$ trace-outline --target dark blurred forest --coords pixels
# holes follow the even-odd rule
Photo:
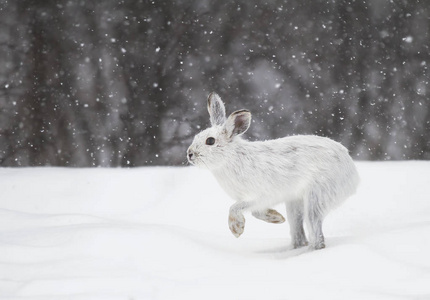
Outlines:
[[[101,166],[108,167],[158,165],[180,165],[185,163],[185,151],[195,134],[209,125],[206,103],[207,94],[215,90],[224,100],[228,112],[247,107],[253,114],[253,123],[246,136],[252,141],[298,134],[313,134],[331,137],[348,147],[354,159],[371,160],[430,159],[430,72],[430,0],[366,0],[210,1],[206,0],[178,1],[137,1],[115,0],[93,1],[74,0],[64,1],[0,0],[0,166],[69,166],[78,167]]]

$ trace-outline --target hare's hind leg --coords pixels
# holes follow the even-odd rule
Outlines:
[[[322,229],[322,224],[324,217],[318,197],[312,193],[305,200],[305,218],[307,226],[309,233],[310,244],[311,248],[316,249],[316,250],[325,248],[325,241]]]
[[[302,200],[292,202],[288,201],[285,203],[286,205],[287,216],[289,224],[292,241],[292,245],[294,249],[302,247],[308,245],[308,242],[306,238],[303,226],[304,205]]]

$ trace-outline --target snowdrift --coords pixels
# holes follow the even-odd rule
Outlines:
[[[232,202],[208,172],[194,168],[82,169],[44,168],[0,169],[0,299],[266,299],[430,299],[430,162],[411,162],[357,162],[361,178],[361,184],[357,194],[328,216],[324,225],[327,248],[319,251],[291,250],[288,223],[277,225],[264,223],[248,215],[244,233],[238,240],[229,232],[227,224],[228,210]],[[283,207],[277,207],[278,211],[285,213]]]

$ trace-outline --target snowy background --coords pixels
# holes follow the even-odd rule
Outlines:
[[[193,167],[185,168],[83,169],[43,168],[0,169],[0,300],[55,300],[59,299],[86,300],[221,299],[370,299],[385,300],[412,299],[430,299],[430,203],[429,198],[430,162],[357,162],[362,181],[358,193],[327,217],[324,226],[327,248],[318,251],[288,250],[290,239],[287,223],[275,225],[266,223],[246,215],[245,233],[238,240],[231,234],[227,225],[228,209],[231,202],[208,172]],[[278,211],[286,213],[280,206]]]
[[[333,0],[245,1],[148,1],[0,0],[0,300],[188,299],[430,299],[430,192],[430,111],[429,89],[430,37],[430,1]],[[333,138],[346,146],[357,163],[362,181],[357,194],[325,219],[326,249],[320,251],[290,250],[289,224],[272,225],[247,216],[245,232],[238,240],[228,231],[227,216],[231,201],[207,171],[184,166],[185,151],[195,134],[209,124],[205,97],[214,90],[225,100],[228,113],[245,107],[253,112],[253,123],[246,135],[249,140],[262,140],[296,134],[316,134]]]
[[[180,165],[184,163],[184,152],[195,133],[208,124],[205,100],[209,92],[217,91],[226,103],[228,112],[243,108],[251,110],[254,116],[251,130],[247,134],[250,139],[265,139],[294,134],[315,134],[328,136],[344,144],[351,152],[354,158],[359,160],[430,159],[430,105],[429,101],[430,25],[430,1],[341,0],[201,1],[131,1],[117,0],[95,1],[65,1],[0,0],[0,164],[4,166],[123,166]]]

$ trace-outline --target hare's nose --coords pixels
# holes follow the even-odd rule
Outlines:
[[[189,160],[191,160],[194,156],[194,154],[189,148],[187,152],[188,156]]]

